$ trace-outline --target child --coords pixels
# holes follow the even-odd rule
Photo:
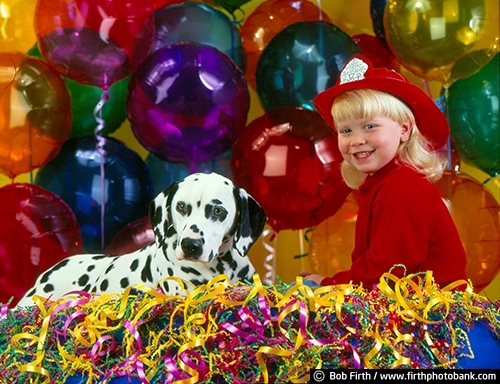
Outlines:
[[[317,95],[314,104],[319,113],[338,132],[338,146],[344,159],[341,168],[343,177],[348,186],[360,190],[359,208],[355,231],[355,245],[351,256],[353,264],[349,270],[339,272],[331,277],[320,276],[304,271],[300,273],[305,283],[314,286],[314,282],[323,286],[348,283],[361,284],[367,288],[378,283],[384,272],[390,272],[399,277],[420,272],[432,271],[435,283],[443,287],[458,280],[466,279],[466,254],[456,227],[438,189],[432,182],[438,180],[446,168],[446,157],[436,151],[447,143],[449,128],[446,118],[430,97],[400,74],[383,68],[374,69],[368,59],[357,54],[344,67],[335,86]]]

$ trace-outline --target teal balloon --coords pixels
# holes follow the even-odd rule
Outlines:
[[[499,120],[500,80],[499,53],[494,58],[473,75],[467,78],[457,80],[449,87],[448,100],[448,115],[450,126],[450,134],[457,148],[460,158],[465,162],[476,167],[494,178],[500,174],[500,135]]]
[[[73,121],[71,131],[67,139],[78,138],[94,134],[99,124],[94,115],[94,110],[100,101],[103,91],[100,87],[82,84],[74,80],[61,76],[65,82],[69,92],[71,100]],[[106,136],[117,130],[123,123],[127,117],[126,100],[130,76],[112,84],[108,90],[108,99],[103,105],[101,110],[96,116],[104,121],[104,125],[98,133],[102,136]],[[29,55],[45,60],[40,51],[36,43],[28,52]]]
[[[353,56],[360,51],[355,41],[347,34],[333,24],[323,21],[302,21],[290,25],[282,30],[271,39],[265,47],[257,64],[256,77],[256,89],[263,108],[267,111],[279,107],[300,107],[314,111],[313,99],[319,93],[334,85],[345,63]]]

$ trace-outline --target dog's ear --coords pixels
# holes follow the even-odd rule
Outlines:
[[[164,237],[172,221],[171,216],[171,203],[176,191],[177,191],[179,182],[176,181],[171,184],[156,196],[154,200],[150,203],[149,214],[151,225],[156,237]]]
[[[243,189],[235,187],[233,191],[238,211],[238,215],[236,221],[236,228],[234,236],[234,247],[241,256],[246,256],[251,247],[259,237],[263,230],[267,220],[267,215],[258,203]]]

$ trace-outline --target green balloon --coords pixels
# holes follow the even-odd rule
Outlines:
[[[500,173],[500,135],[499,120],[500,80],[499,53],[494,58],[473,75],[467,78],[455,81],[449,88],[448,101],[448,117],[450,125],[450,133],[461,159],[465,162],[476,167],[494,178]]]
[[[99,122],[94,115],[94,110],[98,104],[103,94],[103,90],[99,87],[83,84],[63,76],[61,76],[64,80],[69,91],[71,99],[72,111],[72,127],[68,139],[82,137],[95,134],[95,130],[99,126]],[[104,121],[103,126],[98,133],[102,136],[106,136],[117,130],[123,123],[127,117],[126,104],[126,100],[130,76],[124,79],[116,82],[108,89],[108,100],[102,105],[102,110],[97,112],[97,118]],[[36,43],[28,52],[29,55],[44,59]]]
[[[213,2],[222,7],[230,13],[233,14],[236,10],[241,8],[241,6],[249,2],[251,0],[213,0],[215,1]]]

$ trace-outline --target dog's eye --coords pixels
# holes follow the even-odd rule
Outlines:
[[[224,208],[219,207],[215,207],[213,211],[213,212],[215,216],[219,216],[223,215],[225,211]]]
[[[176,204],[176,208],[178,212],[186,212],[187,208],[186,204],[183,202],[179,202]]]

